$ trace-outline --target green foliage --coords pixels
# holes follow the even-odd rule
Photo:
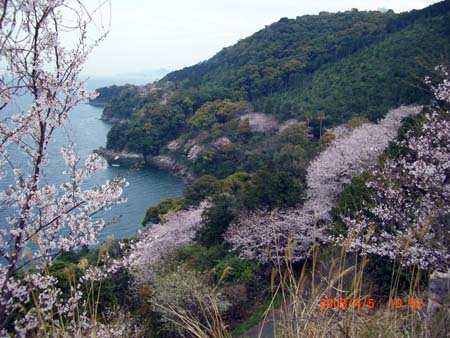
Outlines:
[[[193,182],[186,190],[184,194],[184,198],[187,205],[197,205],[207,197],[212,195],[216,193],[221,190],[221,185],[220,181],[216,178],[212,176],[208,175],[204,175]]]
[[[434,65],[440,63],[442,55],[449,55],[449,2],[442,2],[420,11],[398,14],[389,11],[385,13],[377,12],[351,11],[313,16],[304,16],[293,19],[283,19],[223,50],[206,62],[168,74],[161,82],[177,81],[182,85],[181,91],[194,87],[200,90],[220,87],[242,92],[257,110],[286,117],[295,116],[309,120],[325,113],[324,125],[341,123],[354,115],[364,115],[372,120],[376,119],[388,109],[398,104],[429,100],[429,96],[422,90],[421,81]]]
[[[272,162],[274,166],[273,170],[275,171],[284,172],[302,182],[306,174],[306,168],[313,149],[309,138],[303,125],[297,124],[293,124],[282,131],[278,136],[278,142],[280,142],[279,148],[274,152]]]
[[[215,114],[210,107],[213,103],[207,103],[198,110],[196,112],[192,118],[189,122],[190,128],[200,130],[209,129],[217,120]]]
[[[336,136],[332,133],[330,132],[326,132],[320,137],[319,142],[319,146],[322,150],[323,149],[329,145],[335,140],[336,140]]]
[[[279,151],[274,154],[273,159],[273,163],[275,163],[275,167],[274,170],[285,172],[290,175],[292,175],[300,181],[302,181],[304,176],[306,173],[307,160],[310,156],[308,152],[302,146],[298,145],[288,144],[284,144]]]
[[[205,210],[202,216],[203,224],[196,234],[196,238],[199,243],[208,246],[216,245],[223,242],[222,235],[231,223],[235,220],[238,215],[238,204],[235,196],[227,193],[223,193],[213,196],[212,201],[211,200],[212,205]]]
[[[221,179],[226,177],[236,172],[237,169],[240,169],[242,163],[245,163],[244,153],[242,148],[238,145],[234,144],[230,144],[219,149],[209,149],[203,152],[195,162],[191,165],[194,172],[198,175],[206,175],[211,174]]]
[[[232,285],[249,282],[256,275],[259,268],[258,264],[255,262],[241,259],[235,254],[230,253],[227,248],[222,245],[206,246],[197,243],[195,244],[191,244],[181,247],[178,251],[178,258],[187,266],[205,272],[213,271],[214,275],[215,283],[219,282],[220,278],[223,277],[221,282],[227,285]]]
[[[153,156],[158,155],[162,146],[179,135],[184,121],[184,114],[179,108],[167,106],[159,106],[151,111],[146,105],[142,111],[145,117],[136,118],[118,123],[114,124],[107,136],[107,148],[114,150],[126,150],[143,154],[144,158],[149,155]]]
[[[153,133],[154,128],[151,123],[138,120],[134,120],[132,121],[124,121],[114,125],[113,126],[107,136],[107,148],[114,150],[126,150],[142,154],[145,157],[150,154],[155,155],[159,152],[158,143],[160,141],[155,141],[151,136]]]
[[[369,120],[365,117],[357,116],[353,116],[345,125],[352,129],[360,126],[369,122]]]
[[[100,94],[94,102],[103,102],[104,107],[103,118],[113,121],[129,118],[149,101],[156,100],[155,94],[147,96],[143,96],[139,94],[139,87],[132,85],[126,85],[119,88],[114,88],[114,86],[106,88],[101,88],[97,90]]]
[[[266,206],[271,208],[278,207],[286,207],[293,206],[300,203],[303,197],[304,187],[297,178],[287,172],[281,171],[275,171],[267,168],[257,171],[251,180],[242,191],[239,197],[245,207],[251,209]]]
[[[70,297],[70,286],[82,276],[82,273],[77,264],[71,262],[67,262],[62,260],[56,260],[52,265],[49,270],[50,274],[58,279],[58,286],[62,290],[64,297]]]
[[[258,264],[253,261],[244,260],[240,258],[234,254],[229,254],[218,261],[214,269],[215,271],[215,279],[218,281],[224,275],[222,282],[226,284],[237,284],[247,282],[251,280],[255,275],[258,269]],[[223,273],[227,270],[225,274]]]
[[[124,88],[123,86],[111,85],[113,86],[104,87],[96,89],[97,94],[99,95],[93,100],[89,100],[90,104],[101,106],[104,106],[112,101],[114,97],[119,96],[122,91]]]
[[[373,122],[381,117],[387,110],[400,104],[425,103],[429,101],[430,97],[423,83],[424,77],[432,72],[434,65],[441,63],[444,55],[448,55],[450,51],[450,42],[448,38],[450,17],[448,9],[436,16],[413,21],[398,30],[390,32],[377,41],[333,62],[325,64],[296,85],[291,86],[288,90],[263,97],[252,102],[256,109],[280,115],[281,106],[289,106],[288,116],[309,120],[315,129],[315,135],[319,134],[318,116],[324,114],[323,126],[336,125],[346,121],[353,116],[364,116]]]
[[[228,249],[223,244],[214,246],[207,247],[197,243],[193,244],[189,244],[182,247],[178,250],[178,258],[189,267],[195,268],[200,271],[210,271],[216,266],[217,262],[227,255],[229,253]]]
[[[233,102],[227,98],[223,100],[217,100],[210,102],[208,102],[203,105],[196,111],[194,115],[189,121],[189,127],[194,130],[206,130],[213,126],[216,123],[222,124],[227,122],[242,113],[249,109],[248,103],[242,102]]]
[[[284,143],[288,143],[294,145],[299,145],[303,147],[306,147],[309,143],[309,141],[307,133],[304,126],[300,124],[294,124],[290,126],[289,126],[282,131],[279,136],[279,138],[280,142]]]
[[[420,114],[413,116],[407,117],[403,122],[401,126],[398,131],[398,139],[401,143],[406,137],[407,133],[411,133],[414,135],[418,135],[422,129],[422,125],[425,121],[425,114],[430,112],[429,108],[425,108]],[[404,154],[410,150],[402,148],[398,143],[391,143],[388,149],[382,157],[381,160],[383,160],[388,157],[392,158],[396,158]]]
[[[386,23],[394,14],[382,14],[378,12],[345,12],[332,15],[322,16],[305,16],[290,20],[283,19],[267,27],[248,38],[242,40],[234,46],[224,49],[213,58],[198,65],[186,68],[167,75],[163,81],[182,81],[184,86],[201,86],[206,88],[212,86],[220,86],[243,91],[250,98],[266,95],[284,89],[288,86],[302,80],[302,75],[313,71],[325,63],[347,55],[362,47],[380,39],[386,32]]]
[[[223,179],[222,178],[222,183],[223,191],[226,192],[233,194],[237,194],[245,185],[245,183],[249,181],[251,179],[251,175],[249,173],[245,172],[237,172]]]
[[[124,149],[127,143],[128,139],[128,134],[129,122],[121,122],[113,125],[107,135],[107,148],[110,149],[120,150]]]
[[[361,175],[353,177],[351,182],[340,195],[332,211],[332,215],[334,222],[332,233],[337,234],[337,233],[344,234],[347,232],[344,224],[342,221],[342,217],[354,217],[356,212],[360,210],[365,206],[370,205],[372,192],[366,185],[371,176],[369,172],[366,172]]]
[[[175,212],[181,209],[184,205],[184,200],[179,198],[176,199],[168,198],[161,201],[161,202],[154,206],[149,207],[146,211],[146,214],[142,222],[143,227],[150,222],[154,223],[158,223],[164,220],[164,218],[167,214]]]

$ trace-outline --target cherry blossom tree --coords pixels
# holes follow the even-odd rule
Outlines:
[[[230,226],[225,236],[226,240],[232,244],[234,249],[239,250],[241,256],[245,258],[256,259],[264,263],[284,255],[290,239],[293,244],[293,260],[297,261],[303,259],[308,251],[315,242],[328,240],[326,232],[331,210],[335,203],[338,196],[350,182],[352,177],[361,173],[371,167],[381,153],[396,136],[403,118],[420,112],[421,108],[416,106],[403,106],[392,110],[377,124],[365,124],[352,130],[347,130],[347,133],[340,132],[338,136],[309,166],[307,172],[307,199],[302,207],[288,210],[277,210],[270,212],[259,211],[241,216],[239,222]]]
[[[400,154],[386,160],[383,164],[372,171],[373,177],[367,185],[374,191],[371,206],[361,211],[353,218],[346,218],[345,222],[348,228],[348,234],[337,239],[338,243],[348,245],[350,249],[364,254],[368,253],[387,257],[408,266],[415,265],[423,269],[447,271],[450,267],[450,232],[449,228],[450,202],[450,113],[448,104],[450,100],[450,78],[447,66],[438,66],[436,70],[443,80],[434,86],[429,78],[428,80],[437,100],[436,104],[425,110],[424,120],[419,131],[409,130],[403,139],[396,142]]]
[[[181,210],[169,215],[165,221],[148,227],[143,231],[139,239],[133,242],[125,249],[126,253],[122,258],[114,262],[115,268],[124,267],[131,271],[138,282],[147,282],[152,279],[153,268],[161,259],[175,249],[194,240],[197,231],[200,227],[202,222],[202,214],[206,208],[211,204],[207,201],[202,201],[199,206]]]
[[[39,322],[51,320],[54,315],[73,317],[74,306],[82,298],[77,291],[71,299],[62,302],[60,298],[61,292],[56,286],[56,279],[46,273],[54,258],[61,252],[97,243],[97,236],[106,223],[102,220],[92,218],[97,213],[125,200],[120,198],[125,180],[117,178],[90,189],[84,188],[83,183],[94,173],[107,165],[98,155],[92,154],[83,162],[70,145],[60,151],[66,166],[63,175],[66,181],[58,186],[48,183],[46,169],[49,165],[48,150],[56,131],[64,126],[72,107],[95,96],[85,90],[85,83],[79,80],[80,73],[88,55],[106,36],[108,28],[95,19],[106,0],[97,9],[89,10],[78,0],[1,0],[0,5],[0,63],[2,70],[0,77],[0,104],[3,120],[0,124],[0,179],[9,176],[12,183],[5,190],[0,192],[0,207],[10,214],[0,222],[0,336],[7,336],[6,327],[9,331],[15,326],[17,335],[25,335],[32,330],[37,335]],[[23,111],[15,104],[18,96],[30,97],[32,101],[30,106]],[[14,162],[12,154],[21,153],[26,160],[26,165]],[[16,112],[10,117],[5,113],[6,109]],[[88,34],[93,27],[96,37]],[[23,277],[18,277],[21,270]]]

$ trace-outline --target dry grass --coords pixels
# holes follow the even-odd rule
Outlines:
[[[400,293],[398,288],[402,267],[394,265],[389,294],[382,297],[375,297],[372,293],[375,289],[373,281],[366,271],[368,259],[347,252],[345,247],[341,249],[327,248],[328,252],[321,251],[320,246],[315,246],[309,252],[307,261],[299,268],[292,264],[291,257],[277,259],[273,262],[274,266],[271,278],[272,294],[272,303],[280,296],[283,300],[279,309],[273,310],[273,303],[267,309],[258,336],[264,338],[262,334],[265,325],[272,329],[272,337],[285,338],[309,337],[313,338],[338,337],[352,338],[377,337],[449,337],[444,325],[449,316],[448,307],[444,307],[439,313],[432,316],[428,315],[426,304],[426,295],[419,287],[420,272],[416,270],[410,271],[409,290]],[[169,309],[180,320],[176,322],[189,332],[189,336],[201,338],[212,337],[232,337],[223,322],[217,306],[202,315],[209,319],[201,323],[183,313],[182,309]],[[324,300],[329,298],[346,299],[348,305],[341,308],[321,308],[321,304],[325,306]],[[403,308],[396,308],[395,303],[388,300],[399,297],[405,302]],[[348,306],[349,299],[360,300],[360,304],[353,302],[353,306]],[[424,299],[421,308],[413,308],[418,306],[418,299]],[[288,247],[288,253],[293,251]],[[408,302],[413,299],[411,306]]]
[[[309,261],[304,264],[299,272],[295,270],[289,257],[276,262],[272,284],[274,288],[274,297],[280,293],[283,298],[283,305],[276,313],[276,319],[274,323],[274,337],[292,338],[303,337],[421,337],[424,333],[425,309],[412,309],[408,307],[400,309],[392,308],[389,303],[384,304],[372,294],[374,288],[371,284],[370,276],[365,275],[365,270],[368,262],[367,257],[360,257],[347,254],[345,248],[333,258],[322,261],[320,257],[320,247],[314,246],[307,257]],[[418,292],[418,283],[411,283],[412,286],[408,293],[408,299],[422,297]],[[393,275],[393,281],[390,296],[394,298],[398,296],[394,287],[398,284],[400,270]],[[417,274],[413,275],[413,279],[417,281]],[[330,298],[330,302],[325,301]]]

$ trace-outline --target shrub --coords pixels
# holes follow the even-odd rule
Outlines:
[[[208,314],[216,309],[221,312],[226,310],[231,305],[223,296],[208,285],[204,277],[198,272],[189,269],[185,266],[181,265],[171,271],[159,273],[155,277],[153,287],[153,295],[152,299],[156,311],[160,313],[162,317],[162,321],[166,323],[165,329],[178,333],[185,337],[185,327],[173,323],[179,321],[181,316],[189,317],[203,324],[208,318]]]
[[[159,223],[164,220],[164,216],[170,213],[175,212],[179,210],[183,207],[183,199],[176,199],[168,198],[163,200],[158,204],[154,206],[149,207],[146,212],[146,214],[142,222],[143,227],[150,222],[155,223]]]

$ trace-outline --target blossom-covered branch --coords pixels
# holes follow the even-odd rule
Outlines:
[[[117,266],[124,266],[134,273],[138,280],[150,280],[153,266],[163,257],[176,248],[193,241],[196,233],[200,228],[202,220],[202,213],[209,205],[209,201],[204,201],[198,206],[178,211],[170,215],[164,222],[147,227],[143,232],[138,240],[134,242],[127,248],[125,256],[114,264]]]
[[[373,206],[362,211],[354,218],[345,218],[348,229],[347,237],[341,236],[336,241],[349,246],[351,250],[383,256],[400,261],[403,265],[416,265],[423,269],[432,269],[446,271],[450,268],[450,242],[448,218],[450,211],[450,115],[447,105],[450,101],[449,73],[445,65],[435,68],[444,79],[440,84],[431,86],[439,103],[427,109],[419,132],[410,129],[402,140],[396,142],[396,146],[401,150],[400,155],[385,161],[382,166],[373,170],[373,179],[367,184],[374,192],[372,199]]]
[[[48,150],[56,131],[64,126],[73,107],[83,101],[94,98],[95,94],[88,93],[79,76],[87,56],[107,34],[108,28],[92,22],[101,8],[96,8],[91,11],[78,0],[45,1],[41,0],[10,0],[1,2],[0,23],[0,62],[4,68],[0,76],[0,109],[4,113],[8,107],[7,118],[0,123],[0,180],[7,175],[11,183],[5,190],[0,192],[0,207],[9,212],[0,229],[0,336],[7,336],[6,328],[15,328],[17,334],[26,335],[28,331],[37,334],[38,319],[46,321],[56,314],[73,318],[73,312],[56,310],[60,305],[60,291],[56,286],[56,280],[45,273],[57,253],[97,243],[97,236],[104,226],[104,220],[92,218],[96,213],[124,201],[121,197],[124,179],[116,178],[102,185],[88,189],[83,188],[83,183],[94,173],[105,168],[106,162],[96,155],[91,155],[82,163],[71,145],[61,150],[66,167],[64,173],[66,182],[58,186],[48,183],[45,170],[49,164]],[[22,95],[32,100],[29,107],[18,107],[16,99]],[[17,277],[17,272],[25,266],[34,268],[24,272],[24,278]],[[97,37],[87,33],[90,27],[95,28]],[[18,157],[26,160],[26,164],[13,162]],[[37,298],[31,297],[38,292]]]

